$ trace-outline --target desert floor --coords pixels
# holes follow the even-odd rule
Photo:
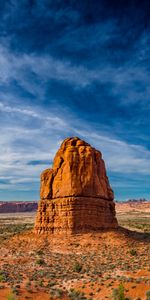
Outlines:
[[[79,234],[67,238],[63,236],[55,236],[55,237],[35,235],[32,231],[34,223],[35,213],[4,214],[0,214],[0,300],[23,300],[28,299],[39,300],[62,299],[86,299],[90,300],[95,299],[99,300],[108,299],[150,299],[150,203],[146,206],[141,204],[141,206],[121,204],[117,204],[117,216],[120,228],[115,231]],[[117,298],[119,292],[126,297]]]

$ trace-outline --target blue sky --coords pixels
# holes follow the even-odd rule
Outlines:
[[[105,160],[109,179],[117,200],[123,200],[131,198],[150,198],[150,58],[150,1],[127,1],[61,0],[6,0],[0,2],[0,200],[39,200],[39,179],[41,171],[51,166],[55,153],[63,139],[69,136],[79,136],[101,151]]]

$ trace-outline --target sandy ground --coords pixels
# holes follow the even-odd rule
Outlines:
[[[124,204],[121,206],[117,203],[117,216],[119,224],[124,227],[114,231],[105,231],[65,237],[63,236],[38,236],[34,234],[32,230],[34,222],[35,213],[3,214],[0,215],[0,243],[1,247],[0,256],[0,300],[7,299],[14,299],[23,300],[27,299],[38,300],[63,299],[85,299],[92,300],[115,299],[113,295],[120,285],[124,290],[124,294],[127,299],[146,299],[146,294],[150,289],[150,232],[149,227],[150,223],[149,212],[149,207],[142,206],[134,207]]]

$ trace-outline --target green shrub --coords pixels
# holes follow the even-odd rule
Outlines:
[[[78,291],[80,290],[70,289],[69,295],[69,299],[72,300],[82,300],[86,299],[86,298],[83,292]]]
[[[135,249],[131,249],[130,252],[130,253],[132,256],[136,256],[137,255],[137,251]]]
[[[7,300],[17,300],[16,296],[12,293],[11,293],[7,295]]]
[[[82,265],[81,264],[77,262],[76,264],[75,262],[74,268],[73,268],[75,272],[80,273],[82,269]]]
[[[45,263],[46,262],[42,259],[37,259],[36,262],[36,264],[40,265],[44,265]]]
[[[150,291],[147,291],[146,294],[146,300],[150,300]]]
[[[0,274],[0,282],[3,282],[5,280],[5,276],[2,274]]]
[[[113,290],[113,299],[116,300],[125,300],[124,289],[123,285],[121,284],[120,283],[119,287]]]

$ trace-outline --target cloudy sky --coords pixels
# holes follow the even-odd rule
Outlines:
[[[117,200],[145,197],[150,200],[150,58],[150,1],[96,0],[6,0],[0,2],[0,200],[39,200],[39,177],[42,170],[51,166],[54,155],[62,140],[69,136],[78,136],[84,139],[102,152],[106,163],[107,172]]]

